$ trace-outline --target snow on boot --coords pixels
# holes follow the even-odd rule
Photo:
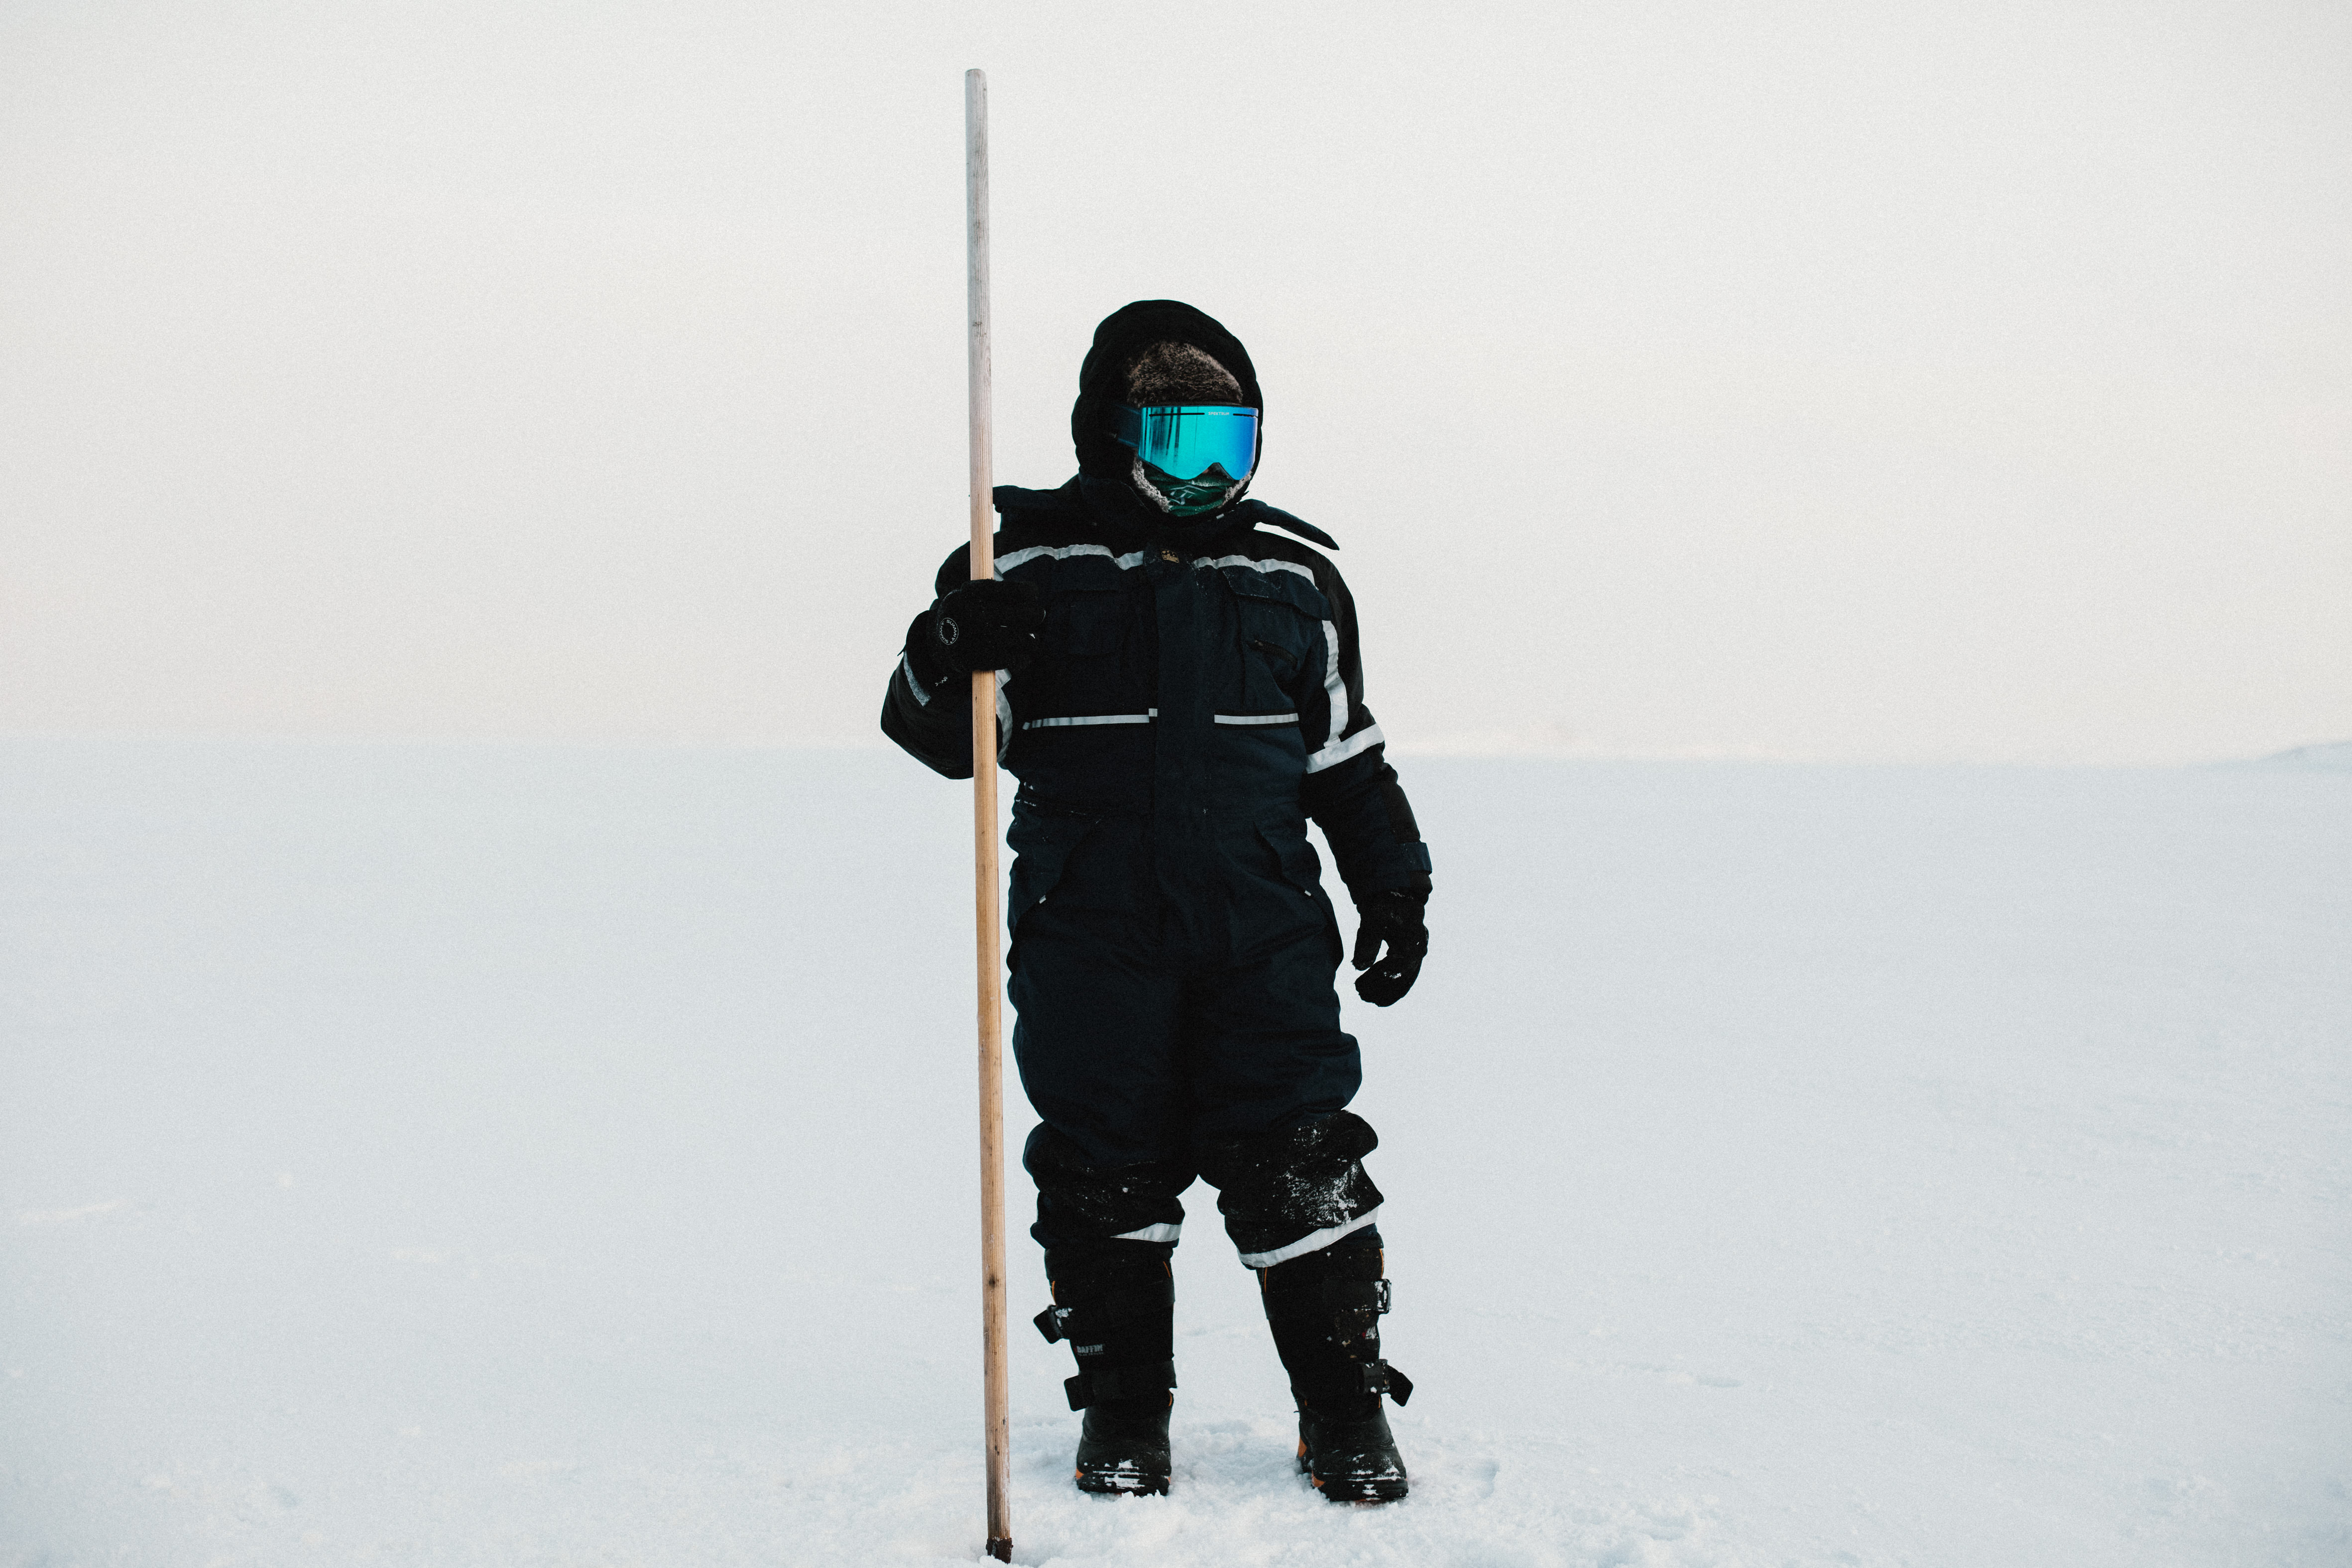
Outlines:
[[[1154,1247],[1148,1258],[1095,1261],[1055,1269],[1052,1283],[1055,1305],[1038,1314],[1035,1323],[1048,1342],[1069,1341],[1080,1371],[1065,1383],[1070,1407],[1085,1413],[1076,1459],[1076,1485],[1084,1492],[1162,1494],[1168,1490],[1171,1469],[1169,1423],[1175,1378],[1172,1359],[1172,1279],[1164,1249]]]
[[[1402,1406],[1411,1396],[1412,1381],[1381,1359],[1378,1319],[1391,1309],[1391,1283],[1382,1277],[1382,1254],[1376,1237],[1359,1233],[1337,1245],[1275,1266],[1260,1272],[1265,1306],[1278,1352],[1290,1377],[1300,1416],[1299,1468],[1329,1501],[1375,1504],[1406,1497],[1409,1479],[1384,1415],[1381,1396],[1385,1392]]]

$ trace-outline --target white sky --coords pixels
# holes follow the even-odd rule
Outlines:
[[[1255,492],[1334,531],[1365,620],[1371,703],[1401,749],[1552,746],[1601,753],[2130,761],[2224,757],[2352,734],[2352,11],[2334,4],[1613,4],[1567,6],[1002,5],[14,3],[0,10],[0,728],[866,742],[896,641],[963,525],[961,70],[990,70],[995,107],[1000,479],[1058,484],[1076,363],[1095,321],[1131,298],[1177,296],[1219,315],[1253,347],[1269,398],[1269,456]]]

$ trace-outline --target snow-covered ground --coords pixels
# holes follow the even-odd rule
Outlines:
[[[2352,1563],[2352,777],[2318,769],[1854,769],[1441,759],[1403,764],[1440,867],[1431,969],[1400,1009],[1357,1009],[1398,1300],[1388,1345],[1422,1390],[1398,1419],[1416,1491],[1391,1510],[1331,1509],[1289,1473],[1286,1398],[1247,1279],[1213,1224],[1181,1250],[1176,1492],[1167,1500],[1083,1500],[1068,1488],[1063,1354],[1021,1329],[1013,1349],[1017,1562],[1174,1565],[1921,1564],[2001,1568]],[[0,1564],[839,1564],[972,1562],[982,1535],[963,794],[892,753],[23,741],[0,742]],[[1043,1304],[1033,1249],[1018,1242],[1015,1314]]]

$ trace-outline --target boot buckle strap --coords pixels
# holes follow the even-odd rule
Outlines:
[[[1071,1410],[1079,1411],[1106,1401],[1131,1399],[1165,1392],[1178,1386],[1173,1362],[1170,1360],[1154,1364],[1107,1368],[1083,1373],[1064,1381]]]
[[[1400,1406],[1407,1405],[1415,1385],[1405,1373],[1384,1361],[1377,1361],[1361,1365],[1362,1392],[1372,1394],[1386,1394]]]
[[[1171,1310],[1173,1299],[1172,1281],[1163,1279],[1149,1285],[1123,1287],[1110,1291],[1098,1300],[1076,1306],[1054,1304],[1032,1320],[1048,1344],[1082,1337],[1097,1338],[1118,1325]]]
[[[1329,1280],[1323,1283],[1320,1293],[1323,1306],[1337,1312],[1356,1311],[1381,1315],[1391,1312],[1392,1304],[1392,1281],[1386,1278],[1368,1280]]]
[[[1389,1313],[1392,1308],[1392,1281],[1384,1278],[1371,1280],[1326,1280],[1318,1286],[1268,1292],[1265,1299],[1266,1316],[1276,1321],[1359,1312],[1375,1317]]]

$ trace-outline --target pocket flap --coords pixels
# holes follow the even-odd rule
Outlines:
[[[1006,841],[1016,856],[1009,881],[1008,924],[1015,926],[1026,911],[1043,900],[1061,879],[1073,853],[1097,825],[1097,817],[1037,810],[1016,803]]]
[[[1239,598],[1283,605],[1315,621],[1329,620],[1332,612],[1328,599],[1307,574],[1280,568],[1265,571],[1246,565],[1222,566],[1220,574],[1231,591]]]
[[[1260,823],[1258,828],[1259,836],[1274,853],[1285,879],[1303,891],[1319,893],[1321,860],[1302,826]]]

